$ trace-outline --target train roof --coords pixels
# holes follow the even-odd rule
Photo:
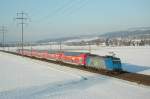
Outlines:
[[[82,54],[87,54],[89,53],[81,52],[64,52],[64,55],[69,56],[76,56]]]

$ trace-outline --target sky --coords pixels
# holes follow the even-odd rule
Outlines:
[[[5,34],[5,40],[8,42],[20,41],[21,39],[21,25],[17,24],[21,22],[22,21],[18,20],[14,19],[18,17],[16,13],[18,13],[22,11],[26,13],[25,17],[30,18],[24,22],[28,23],[24,25],[24,40],[27,41],[33,41],[46,39],[51,38],[55,38],[75,36],[90,34],[100,33],[99,34],[110,32],[113,31],[125,30],[129,28],[140,27],[150,27],[150,0],[0,0],[0,26],[3,25],[7,26],[7,31]],[[2,34],[0,34],[0,40],[2,40]]]

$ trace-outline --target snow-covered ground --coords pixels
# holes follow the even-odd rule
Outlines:
[[[93,37],[87,38],[88,37],[84,38],[81,38],[69,40],[65,41],[65,43],[70,42],[80,42],[85,41],[83,42],[94,40],[99,39],[99,37]]]
[[[120,58],[122,62],[122,66],[124,70],[132,72],[135,72],[143,74],[150,75],[150,46],[146,46],[144,47],[103,47],[97,50],[93,50],[92,53],[101,55],[102,54],[108,54],[109,52],[113,52],[117,55],[116,56]]]
[[[150,95],[150,87],[146,86],[140,85],[126,81],[101,75],[80,70],[54,64],[43,62],[36,60],[31,59],[0,52],[0,99],[101,99],[99,98],[108,99],[141,99],[141,98],[145,99],[149,99]]]
[[[111,51],[115,53],[117,57],[121,58],[122,64],[123,69],[127,71],[140,73],[148,75],[150,75],[150,46],[132,46],[124,47],[126,46],[122,47],[107,47],[101,46],[91,45],[91,53],[100,55],[104,56],[102,55],[109,55]],[[82,52],[80,51],[84,52],[88,52],[89,46],[71,46],[63,45],[62,43],[62,50],[77,51]],[[35,49],[44,49],[48,50],[55,49],[59,49],[60,46],[58,45],[42,45],[38,46],[33,46],[32,48]],[[14,51],[18,48],[12,47],[14,48],[9,48],[9,50]],[[26,49],[30,49],[31,47],[25,47]],[[4,49],[7,50],[8,50],[8,48]]]

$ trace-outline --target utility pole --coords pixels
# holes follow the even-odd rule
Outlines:
[[[89,53],[91,53],[91,46],[90,42],[88,43],[89,49]]]
[[[30,18],[27,17],[27,13],[26,13],[22,11],[23,12],[19,12],[15,13],[17,14],[16,20],[22,21],[21,22],[17,24],[21,24],[21,35],[22,33],[21,38],[21,45],[22,49],[21,47],[22,53],[23,55],[24,43],[24,26],[26,23],[26,21]]]
[[[61,53],[62,50],[62,42],[60,40],[60,44],[59,47]]]
[[[31,53],[31,57],[32,55],[32,42],[30,45],[31,49],[30,47]]]
[[[2,34],[2,45],[4,51],[5,48],[5,34],[7,30],[6,26],[2,25],[0,30]]]
[[[52,51],[52,49],[51,40],[49,43],[50,51]]]

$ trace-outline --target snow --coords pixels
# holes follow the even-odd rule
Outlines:
[[[101,99],[99,98],[108,99],[141,99],[141,98],[145,99],[149,99],[150,95],[150,87],[148,86],[139,85],[135,83],[130,82],[114,78],[105,76],[98,74],[92,73],[85,71],[80,70],[58,65],[40,61],[18,56],[13,55],[1,52],[0,53],[0,99]]]
[[[0,78],[4,80],[1,80],[0,82],[1,88],[0,86],[0,91],[2,90],[13,89],[19,87],[28,87],[30,85],[36,85],[45,84],[50,82],[61,81],[62,79],[65,80],[72,78],[73,75],[64,76],[67,74],[60,72],[56,73],[57,70],[54,69],[46,66],[39,65],[39,64],[28,59],[20,58],[16,57],[13,55],[9,55],[0,53],[0,67],[1,69]],[[57,79],[58,75],[61,78]],[[80,77],[76,76],[74,77],[78,78]],[[11,81],[11,85],[10,83]]]
[[[150,56],[150,46],[146,46],[144,47],[105,47],[101,48],[98,50],[92,51],[92,53],[101,55],[103,52],[104,56],[106,54],[108,54],[108,52],[114,52],[118,58],[119,57],[121,59],[122,63],[123,70],[130,71],[130,72],[134,72],[143,74],[150,75],[150,60],[149,62]]]
[[[69,40],[65,41],[65,43],[69,42],[67,43],[72,42],[77,42],[88,41],[95,40],[99,38],[100,37],[94,37],[90,38],[81,38]]]
[[[103,56],[106,55],[110,55],[111,52],[112,54],[112,52],[116,54],[116,56],[120,58],[122,63],[123,70],[131,72],[134,72],[143,74],[150,75],[150,60],[149,62],[150,56],[150,46],[129,46],[113,47],[107,47],[101,46],[91,45],[91,53],[96,54]],[[62,50],[72,51],[85,52],[89,52],[89,48],[88,44],[87,46],[69,46],[62,44]],[[34,46],[31,48],[36,49],[40,49],[51,50],[51,49],[55,50],[55,49],[59,50],[60,45],[40,45],[38,46]],[[9,50],[14,51],[18,48],[13,47],[11,48],[9,48]],[[29,47],[27,47],[29,46],[25,47],[25,49],[31,49],[30,45]],[[4,49],[7,50],[8,50],[8,48]]]

